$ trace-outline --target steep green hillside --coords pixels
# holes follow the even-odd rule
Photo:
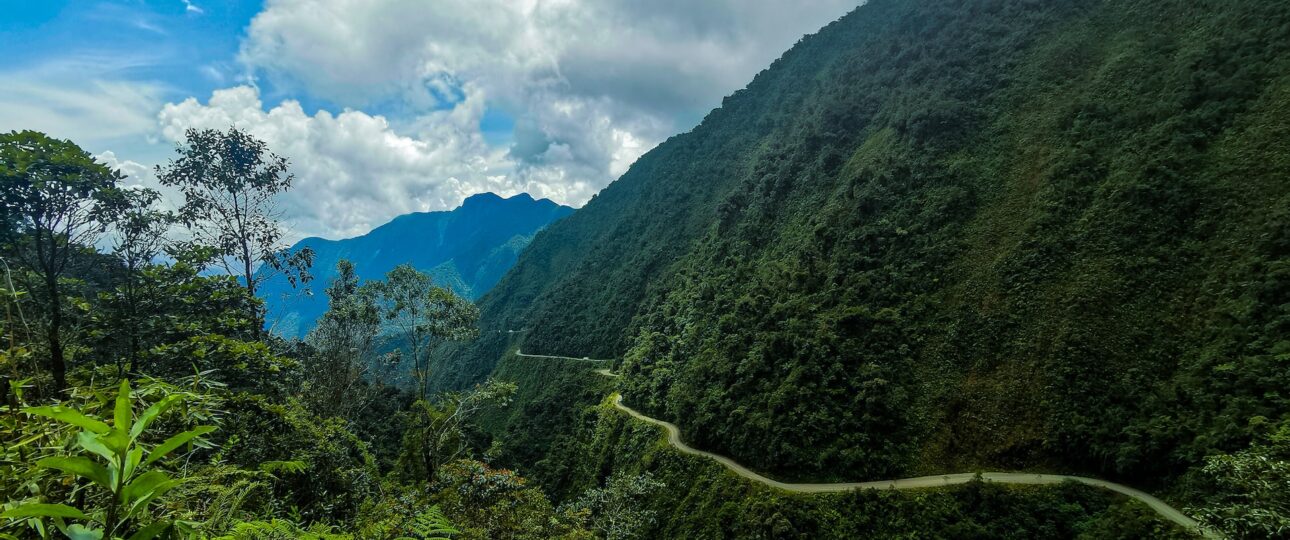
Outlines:
[[[491,288],[514,263],[535,233],[552,222],[573,213],[573,209],[545,199],[535,200],[525,193],[504,199],[490,192],[468,197],[461,206],[451,211],[418,213],[402,215],[362,236],[340,240],[307,238],[297,243],[291,250],[310,248],[315,251],[313,295],[306,295],[291,287],[284,276],[276,276],[261,285],[260,296],[266,300],[267,320],[275,332],[286,337],[303,337],[327,309],[327,298],[319,292],[336,276],[336,263],[343,258],[351,260],[362,279],[379,279],[399,264],[410,263],[463,297],[475,299]]]
[[[633,406],[679,423],[696,444],[784,477],[850,480],[985,466],[1073,470],[1150,484],[1178,476],[1214,452],[1237,450],[1290,413],[1290,126],[1290,4],[1252,0],[1099,2],[1090,0],[947,2],[875,0],[801,42],[692,130],[657,147],[577,213],[539,234],[514,268],[482,302],[486,330],[526,329],[525,352],[624,357],[625,395]],[[459,385],[486,375],[504,348],[496,337],[444,356],[444,382]]]
[[[636,532],[644,538],[818,538],[1107,539],[1188,538],[1192,536],[1139,502],[1075,483],[1046,486],[1018,486],[975,482],[953,487],[895,491],[862,490],[838,494],[791,494],[740,478],[711,460],[679,453],[668,444],[660,428],[632,419],[605,399],[619,379],[597,375],[586,362],[555,359],[536,360],[505,354],[493,376],[519,385],[513,406],[492,413],[482,425],[501,442],[496,462],[518,466],[525,475],[535,479],[555,501],[569,501],[612,478],[648,475],[663,486],[632,501],[631,508],[650,513],[655,519]]]

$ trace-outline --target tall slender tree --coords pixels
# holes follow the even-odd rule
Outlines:
[[[293,286],[306,284],[311,278],[308,271],[313,259],[313,251],[307,248],[293,253],[285,245],[275,196],[290,189],[294,176],[290,173],[288,160],[269,151],[266,143],[243,130],[231,126],[227,131],[188,129],[184,142],[177,146],[179,157],[156,169],[162,184],[178,188],[186,198],[179,212],[180,219],[192,233],[196,242],[215,248],[217,254],[216,265],[241,279],[251,296],[255,296],[258,284],[277,273],[284,273]],[[249,314],[257,334],[263,330],[262,307],[257,307]],[[262,266],[270,271],[259,271]]]
[[[16,131],[0,136],[0,219],[15,229],[9,237],[10,249],[30,272],[38,277],[41,306],[45,312],[49,370],[52,376],[55,392],[66,388],[66,363],[63,339],[63,291],[60,282],[76,254],[95,243],[122,203],[122,192],[116,187],[123,176],[95,159],[72,142],[53,138],[35,131]]]
[[[472,339],[477,335],[478,308],[472,303],[457,296],[450,290],[435,286],[430,277],[407,264],[402,264],[387,273],[386,280],[372,284],[378,292],[382,315],[390,330],[401,343],[405,356],[410,356],[412,361],[412,373],[417,385],[417,396],[425,398],[429,391],[429,356],[437,346],[447,341],[458,341]]]
[[[155,208],[161,195],[152,189],[131,189],[123,191],[121,210],[112,224],[112,251],[121,264],[122,277],[114,291],[105,294],[107,301],[104,307],[108,308],[108,315],[114,319],[111,326],[117,329],[117,339],[125,345],[124,355],[119,351],[112,351],[120,376],[124,377],[127,371],[136,366],[140,356],[141,322],[145,315],[141,310],[143,287],[141,275],[148,266],[153,264],[165,247],[168,231],[175,221],[174,213]]]
[[[333,414],[352,420],[370,400],[357,394],[364,386],[364,380],[373,366],[372,354],[376,337],[380,329],[381,317],[372,287],[361,285],[352,263],[344,258],[337,263],[337,276],[325,290],[329,300],[329,308],[306,338],[316,351],[306,362],[306,377],[309,387],[305,400],[320,414]]]

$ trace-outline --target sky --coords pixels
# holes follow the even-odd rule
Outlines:
[[[344,238],[362,234],[402,213],[454,209],[469,195],[489,191],[508,197],[522,192],[577,207],[624,172],[635,159],[668,137],[692,129],[722,98],[741,88],[797,41],[855,8],[859,0],[277,0],[242,2],[228,0],[0,0],[0,131],[33,129],[71,140],[129,177],[126,183],[156,187],[154,167],[169,160],[186,129],[239,127],[250,131],[291,162],[295,187],[278,200],[292,237]]]

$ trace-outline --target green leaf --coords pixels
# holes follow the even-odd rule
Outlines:
[[[167,530],[172,524],[167,521],[158,521],[147,526],[141,529],[129,538],[128,540],[151,540]]]
[[[79,524],[68,526],[64,532],[70,540],[101,540],[104,535],[104,531],[97,529],[92,529]]]
[[[2,518],[16,519],[37,518],[55,518],[90,519],[82,511],[68,505],[60,504],[31,503],[17,507],[0,514]]]
[[[124,379],[121,383],[116,400],[114,414],[114,427],[124,432],[130,432],[132,420],[132,394],[128,379]]]
[[[110,430],[109,426],[103,422],[85,415],[73,409],[61,406],[43,406],[23,409],[27,414],[46,417],[82,428],[98,434],[106,433]]]
[[[87,451],[100,456],[111,463],[115,464],[116,456],[95,434],[85,431],[80,431],[77,436],[77,441],[78,445]]]
[[[130,436],[131,440],[136,440],[150,424],[154,420],[171,407],[183,399],[184,395],[177,394],[167,396],[157,402],[144,411],[130,430]]]
[[[128,519],[133,517],[146,508],[154,500],[185,481],[185,479],[175,479],[162,482],[154,486],[148,491],[144,493],[132,504],[123,518]]]
[[[296,474],[304,472],[308,467],[307,463],[300,461],[267,461],[262,463],[259,467],[261,471],[272,474],[281,472],[291,474]]]
[[[149,465],[162,458],[181,446],[192,440],[215,430],[216,428],[212,426],[200,426],[194,429],[172,436],[152,450],[143,465]]]
[[[123,489],[122,496],[126,504],[131,504],[137,499],[141,498],[149,494],[158,486],[172,479],[166,473],[154,470],[145,473],[139,476],[132,481]]]
[[[37,461],[36,466],[54,469],[89,479],[110,491],[113,489],[108,470],[85,457],[79,456],[75,457],[48,457]]]
[[[143,455],[143,448],[137,446],[129,451],[125,461],[123,470],[124,478],[129,479],[136,471],[136,469],[139,465]]]
[[[116,429],[111,429],[108,433],[99,435],[98,439],[102,443],[111,451],[118,456],[125,454],[130,445],[130,441],[127,434],[123,431]]]
[[[46,436],[46,433],[41,432],[30,436],[9,447],[10,450],[15,451],[19,448],[27,445]]]

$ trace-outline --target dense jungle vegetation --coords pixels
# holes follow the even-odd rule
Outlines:
[[[1186,536],[1144,508],[1083,486],[1013,490],[977,482],[963,488],[906,494],[857,493],[838,497],[786,497],[726,475],[711,462],[672,454],[653,429],[634,423],[601,402],[613,386],[578,362],[516,363],[496,377],[460,391],[430,393],[430,351],[439,345],[476,338],[477,308],[408,265],[397,266],[382,278],[359,279],[352,264],[342,259],[323,291],[330,307],[304,340],[285,340],[264,331],[264,303],[252,293],[257,274],[243,257],[288,275],[302,288],[311,282],[308,257],[277,243],[282,231],[272,217],[272,194],[290,188],[288,165],[245,131],[190,131],[175,160],[157,170],[160,177],[181,187],[187,201],[176,214],[158,209],[156,192],[122,186],[122,178],[70,142],[27,131],[0,135],[0,178],[5,186],[3,376],[0,538],[129,539],[306,539],[553,538],[898,536],[1019,537]],[[507,467],[532,462],[537,484]],[[215,264],[248,270],[241,277],[206,270]],[[201,234],[176,235],[179,226]]]
[[[1259,1],[874,1],[801,42],[693,129],[656,147],[577,213],[541,232],[508,275],[480,302],[485,339],[442,352],[435,369],[440,384],[451,388],[486,378],[506,351],[506,330],[522,329],[525,353],[621,358],[622,392],[632,406],[680,425],[692,443],[783,479],[851,480],[991,468],[1077,472],[1165,492],[1182,505],[1222,504],[1257,537],[1287,534],[1286,481],[1286,436],[1290,428],[1290,123],[1290,4]],[[1223,475],[1240,469],[1261,480],[1242,489]]]
[[[779,492],[733,476],[712,461],[671,451],[657,428],[630,420],[607,401],[615,390],[641,411],[679,423],[691,443],[783,479],[862,480],[989,469],[1070,472],[1122,481],[1162,495],[1215,530],[1236,538],[1290,537],[1290,74],[1290,5],[1256,0],[971,0],[960,2],[873,0],[794,47],[692,130],[655,148],[583,208],[538,233],[515,266],[476,306],[409,265],[367,277],[341,259],[324,284],[312,280],[313,251],[286,249],[273,198],[291,186],[290,164],[240,129],[191,131],[156,176],[183,196],[175,213],[70,142],[23,130],[0,135],[0,292],[4,305],[0,349],[0,539],[307,538],[1187,538],[1141,504],[1078,484],[1019,488],[976,482],[953,488],[805,496]],[[268,333],[258,287],[273,275],[326,296],[328,309],[300,340]],[[586,362],[519,359],[517,351],[616,359],[620,379],[596,375]]]
[[[599,524],[635,513],[632,507],[608,506],[631,486],[598,485],[560,505],[512,470],[491,464],[474,422],[482,412],[509,403],[515,385],[488,381],[458,392],[426,392],[428,351],[445,341],[473,338],[477,309],[406,264],[361,282],[348,261],[339,261],[334,279],[320,287],[330,307],[305,339],[287,341],[264,331],[264,304],[253,291],[272,269],[302,288],[309,284],[309,253],[284,249],[281,226],[274,219],[273,195],[291,187],[288,163],[244,131],[190,131],[172,161],[158,168],[158,177],[184,194],[178,212],[161,211],[156,191],[124,186],[123,178],[71,142],[28,131],[0,134],[0,215],[3,219],[0,374],[4,389],[0,422],[0,538],[130,539],[177,538],[257,539],[594,538]],[[387,384],[395,371],[412,374],[408,385]],[[394,353],[378,353],[382,343],[395,343]]]

